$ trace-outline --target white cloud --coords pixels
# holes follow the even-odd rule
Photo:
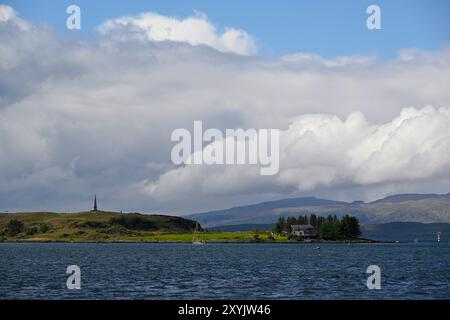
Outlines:
[[[444,108],[436,109],[429,106],[421,109],[411,108],[404,108],[399,115],[391,121],[382,125],[370,124],[361,113],[352,113],[344,121],[333,115],[304,115],[295,120],[286,130],[281,131],[280,136],[281,171],[278,176],[261,177],[259,171],[249,166],[186,166],[172,170],[163,174],[158,181],[152,181],[142,188],[151,196],[170,199],[200,191],[203,195],[227,194],[236,190],[246,193],[259,192],[261,185],[278,189],[288,188],[294,191],[308,191],[323,187],[354,185],[363,185],[394,182],[408,182],[422,179],[449,176],[450,166],[450,109]],[[186,188],[187,184],[196,188]]]
[[[24,29],[15,22],[18,18],[3,7],[0,25],[0,201],[4,209],[50,209],[76,210],[89,208],[92,194],[97,193],[103,206],[111,209],[184,212],[223,207],[293,195],[310,194],[342,199],[371,197],[394,191],[449,192],[448,143],[448,112],[450,97],[450,50],[404,54],[397,59],[382,62],[372,58],[342,57],[336,60],[317,57],[302,59],[274,59],[225,54],[204,46],[194,46],[179,41],[142,41],[131,36],[132,29],[118,27],[122,32],[114,33],[110,29],[101,36],[86,40],[61,38],[45,27],[25,22],[29,27]],[[274,177],[260,177],[258,168],[230,167],[174,168],[170,161],[171,133],[176,128],[192,129],[193,120],[202,120],[206,128],[278,128],[282,130],[284,143],[280,174]],[[207,31],[225,47],[231,48],[223,34]]]
[[[376,62],[375,56],[358,55],[350,56],[339,56],[332,59],[327,59],[320,56],[316,54],[304,53],[301,52],[281,57],[281,60],[288,62],[301,63],[309,64],[314,63],[328,67],[341,67],[353,65],[367,65]]]
[[[14,9],[8,6],[4,5],[0,5],[0,23],[3,22],[5,22],[14,19],[16,16]]]
[[[17,16],[16,12],[12,7],[5,5],[0,4],[0,23],[12,23],[19,28],[24,31],[27,31],[29,28],[29,24],[25,21],[21,19]]]
[[[227,28],[220,34],[214,25],[208,19],[206,15],[199,13],[185,19],[180,19],[161,15],[154,13],[149,12],[134,16],[127,16],[107,21],[99,27],[101,33],[113,36],[116,39],[133,39],[153,41],[165,41],[184,42],[194,45],[206,45],[214,48],[220,51],[234,53],[244,55],[252,55],[256,54],[257,50],[255,42],[249,34],[242,30],[231,28]]]

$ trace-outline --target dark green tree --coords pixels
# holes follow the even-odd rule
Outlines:
[[[328,215],[326,219],[326,223],[330,224],[334,224],[334,220],[332,215]]]
[[[295,225],[300,223],[298,221],[295,217],[288,217],[286,220],[285,227],[285,231],[290,232],[291,230],[291,225]]]
[[[327,240],[334,240],[338,238],[339,236],[339,231],[336,225],[331,223],[325,223],[320,226],[319,233],[320,238]]]
[[[310,224],[314,227],[317,227],[317,216],[315,214],[311,214],[310,218],[309,219]]]
[[[274,228],[274,231],[279,234],[280,234],[284,231],[285,227],[285,218],[280,216]]]
[[[352,237],[357,238],[361,236],[361,232],[360,228],[359,221],[356,217],[352,216],[351,216],[350,220],[351,222],[351,226],[352,234],[351,232]]]
[[[341,237],[348,238],[357,238],[361,235],[359,223],[358,218],[347,215],[344,215],[342,219],[339,226],[339,233]]]
[[[14,236],[22,232],[24,228],[24,224],[20,221],[16,219],[12,219],[7,223],[6,228],[6,234],[9,236]]]
[[[325,223],[325,218],[321,216],[318,216],[317,219],[317,228],[319,229],[321,225]]]
[[[40,233],[44,233],[48,232],[51,228],[52,227],[48,224],[44,223],[45,224],[41,224],[39,227],[39,231]]]
[[[34,226],[33,227],[27,228],[25,231],[26,235],[30,235],[30,236],[35,234],[38,233],[38,228]]]
[[[336,215],[333,215],[333,224],[339,225],[340,221]]]

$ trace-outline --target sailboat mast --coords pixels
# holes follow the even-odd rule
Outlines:
[[[195,229],[194,230],[193,237],[192,241],[194,242],[195,241],[195,237],[198,225],[198,222],[196,222]]]

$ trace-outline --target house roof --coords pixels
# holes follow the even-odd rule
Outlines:
[[[292,232],[293,231],[304,231],[315,228],[310,224],[306,224],[308,225],[291,225]]]

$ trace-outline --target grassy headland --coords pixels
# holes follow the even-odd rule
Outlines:
[[[146,215],[135,213],[122,214],[117,212],[92,211],[90,212],[68,213],[34,212],[28,213],[10,213],[0,214],[0,240],[7,241],[42,241],[86,242],[131,241],[141,241],[150,240],[165,234],[175,234],[192,233],[196,225],[195,221],[173,216],[159,215]]]
[[[176,216],[156,215],[147,215],[136,213],[123,214],[118,212],[90,211],[91,212],[68,213],[35,212],[25,213],[0,213],[0,241],[17,242],[191,242],[196,225],[195,221]],[[295,242],[285,234],[274,234],[270,231],[210,232],[203,230],[197,233],[196,239],[208,242]],[[354,242],[363,242],[364,240],[353,239]]]

